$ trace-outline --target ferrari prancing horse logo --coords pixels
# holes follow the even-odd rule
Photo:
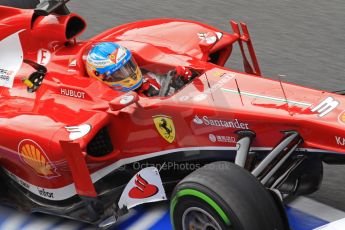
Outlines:
[[[175,129],[174,124],[171,118],[167,116],[163,115],[153,116],[153,120],[157,130],[162,137],[167,141],[170,143],[172,143],[175,139]]]

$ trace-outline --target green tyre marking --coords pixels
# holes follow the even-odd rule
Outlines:
[[[208,196],[201,192],[193,189],[184,189],[179,191],[178,191],[171,202],[171,211],[170,209],[171,220],[173,220],[173,216],[174,210],[178,200],[178,198],[186,196],[193,196],[198,198],[204,201],[212,207],[219,215],[222,219],[226,225],[230,226],[231,224],[231,222],[227,215],[225,213],[218,204],[214,201]]]

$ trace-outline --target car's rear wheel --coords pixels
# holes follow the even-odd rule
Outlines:
[[[176,230],[223,230],[227,229],[236,230],[285,230],[289,229],[286,219],[285,213],[282,213],[280,208],[270,193],[247,171],[229,162],[215,162],[197,170],[192,173],[180,182],[176,187],[172,195],[170,208],[171,214],[171,220]]]

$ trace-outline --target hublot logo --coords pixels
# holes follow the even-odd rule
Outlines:
[[[61,88],[60,90],[60,94],[66,96],[77,98],[84,99],[85,97],[85,92],[79,91],[72,89]]]

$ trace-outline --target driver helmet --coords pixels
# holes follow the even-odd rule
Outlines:
[[[102,81],[108,85],[113,89],[118,91],[127,92],[136,89],[141,86],[143,80],[142,75],[140,69],[136,63],[130,51],[124,47],[116,43],[112,42],[102,42],[93,46],[88,53],[86,61],[86,67],[88,75]]]

